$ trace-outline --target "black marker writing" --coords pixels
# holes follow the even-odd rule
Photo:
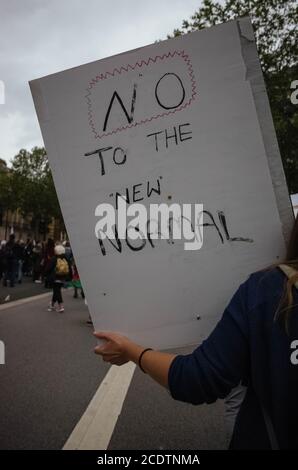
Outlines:
[[[169,143],[170,139],[176,145],[185,141],[192,139],[192,131],[188,129],[183,129],[190,125],[190,123],[185,123],[177,126],[173,126],[173,129],[169,130],[167,129],[148,134],[147,137],[154,137],[155,147],[156,153],[161,149],[169,147]]]
[[[230,237],[227,226],[226,219],[225,215],[223,211],[218,211],[218,216],[221,224],[224,230],[227,240],[233,242],[237,241],[253,243],[253,239],[240,237]]]
[[[105,152],[113,149],[113,147],[105,147],[103,148],[97,149],[93,151],[85,153],[84,156],[89,156],[98,155],[99,157],[101,168],[101,175],[105,175],[106,173],[105,168],[105,164],[103,156],[103,152]],[[113,162],[117,165],[121,165],[125,163],[127,157],[125,151],[120,147],[116,147],[113,151],[113,157],[112,155]],[[119,154],[121,155],[119,159]]]
[[[104,121],[103,130],[105,132],[107,128],[108,121],[112,108],[113,104],[116,99],[120,105],[129,124],[133,121],[135,108],[136,96],[136,92],[137,86],[138,85],[134,84],[132,97],[131,104],[130,114],[128,114],[128,113],[119,94],[115,91],[112,96]]]
[[[125,200],[127,204],[134,203],[142,201],[145,197],[149,198],[154,194],[161,195],[160,179],[158,178],[156,182],[155,188],[151,182],[147,181],[146,186],[146,191],[144,187],[145,183],[141,183],[133,185],[131,189],[127,188],[122,192],[115,192],[116,205],[116,209],[118,209],[118,199],[119,197]],[[125,197],[123,193],[123,192],[125,192]]]
[[[170,109],[174,109],[180,106],[183,102],[185,98],[185,89],[183,85],[182,81],[179,76],[174,73],[166,73],[159,79],[156,85],[155,90],[155,96],[158,103],[160,107],[161,107],[168,110]],[[167,80],[170,77],[175,77],[175,78],[179,84],[182,94],[180,101],[173,105],[167,105],[163,102],[161,100],[159,94],[159,88],[162,81],[165,81],[165,76]]]
[[[104,147],[106,148],[97,149],[91,152],[85,153],[84,156],[89,156],[96,155],[96,153],[99,157],[101,165],[101,175],[105,175],[105,169],[103,157],[102,152],[112,149],[112,147]]]

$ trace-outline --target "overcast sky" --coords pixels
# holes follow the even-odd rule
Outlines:
[[[158,39],[166,39],[166,35],[182,25],[182,19],[188,19],[200,5],[200,0],[78,0],[0,0],[0,79],[5,85],[5,103],[0,105],[0,157],[8,161],[22,148],[30,149],[34,146],[43,144],[28,84],[29,80],[138,47],[147,45]]]

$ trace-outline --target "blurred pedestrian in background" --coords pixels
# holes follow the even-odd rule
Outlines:
[[[14,287],[17,274],[18,267],[17,252],[15,240],[15,235],[11,234],[8,241],[5,246],[4,253],[5,267],[3,279],[3,286],[7,287],[7,282],[9,282],[10,287]]]
[[[70,242],[69,241],[65,241],[64,243],[63,241],[63,245],[65,248],[65,255],[67,259],[71,262],[73,258],[72,250],[70,244]]]
[[[18,240],[17,244],[16,242],[15,253],[16,251],[17,264],[16,281],[20,284],[22,283],[23,271],[23,265],[25,253],[25,245],[23,240]]]
[[[72,271],[72,285],[74,288],[74,293],[73,297],[76,298],[78,298],[78,291],[80,291],[80,294],[83,300],[85,297],[84,293],[79,276],[79,274],[75,263],[73,260]]]
[[[51,287],[50,286],[50,284],[47,273],[52,259],[55,255],[54,248],[55,248],[55,244],[53,239],[49,238],[47,244],[45,248],[44,255],[42,263],[42,268],[44,279],[44,284],[45,288]]]
[[[32,274],[32,263],[33,245],[33,241],[29,238],[28,238],[25,245],[24,250],[24,255],[23,270],[23,274],[26,276],[31,276]]]
[[[0,280],[2,280],[6,268],[5,267],[5,262],[6,264],[5,257],[5,249],[6,241],[4,240],[2,240],[0,246]]]
[[[32,275],[33,281],[37,283],[41,283],[42,282],[41,278],[42,274],[42,258],[43,260],[42,244],[39,240],[34,247],[32,251],[32,267],[33,265]]]
[[[56,245],[54,250],[55,254],[51,260],[48,266],[46,273],[48,277],[48,280],[53,290],[52,299],[47,311],[51,311],[55,310],[55,304],[58,303],[57,311],[61,313],[64,312],[64,308],[62,294],[62,288],[65,283],[66,282],[71,280],[71,265],[69,261],[65,255],[65,248],[61,245]]]

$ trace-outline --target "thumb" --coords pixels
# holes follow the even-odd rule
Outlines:
[[[106,341],[111,340],[112,340],[112,333],[110,332],[104,331],[102,332],[93,332],[93,334],[96,338],[101,339],[108,340]]]

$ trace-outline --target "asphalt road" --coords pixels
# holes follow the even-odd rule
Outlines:
[[[223,415],[224,409],[221,401],[211,405],[196,406],[172,400],[167,391],[154,382],[140,371],[136,370],[119,419],[108,448],[112,450],[195,450],[226,449],[227,445]]]
[[[42,283],[38,283],[32,282],[31,277],[23,277],[22,284],[16,283],[14,287],[10,287],[8,282],[8,286],[6,287],[3,286],[2,279],[0,282],[0,304],[6,303],[7,300],[12,301],[41,294],[49,291],[49,289],[46,289]]]
[[[86,324],[88,313],[87,308],[81,299],[73,300],[71,291],[64,292],[66,310],[64,314],[47,311],[48,297],[38,298],[31,302],[0,310],[0,339],[5,342],[6,354],[6,365],[0,365],[0,449],[61,449],[108,371],[109,366],[92,353],[95,341],[92,335],[92,327]],[[109,449],[218,449],[226,447],[222,403],[198,407],[173,401],[166,391],[153,382],[148,376],[136,370],[120,415],[109,445]]]

